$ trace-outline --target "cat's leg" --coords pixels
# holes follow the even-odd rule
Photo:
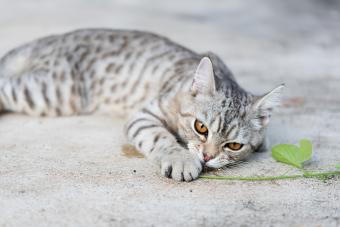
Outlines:
[[[161,174],[167,177],[180,181],[191,181],[197,178],[202,170],[202,165],[197,155],[191,152],[180,144],[177,139],[174,132],[172,132],[165,118],[157,108],[157,105],[152,103],[149,106],[136,113],[130,120],[126,126],[126,132],[129,142],[131,143],[149,159],[150,159],[160,166]]]

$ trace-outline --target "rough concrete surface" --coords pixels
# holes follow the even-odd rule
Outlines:
[[[143,158],[127,158],[120,150],[124,140],[122,129],[124,121],[111,116],[100,115],[63,118],[35,118],[14,114],[8,114],[0,117],[0,226],[328,226],[340,226],[340,178],[336,177],[325,181],[314,179],[256,182],[221,181],[200,179],[190,183],[178,183],[159,176],[157,169]],[[15,46],[41,36],[84,27],[105,27],[147,30],[163,34],[197,51],[215,51],[225,60],[243,87],[257,94],[263,93],[281,83],[286,83],[283,107],[274,114],[268,133],[270,144],[285,143],[296,143],[302,138],[311,138],[314,146],[314,158],[306,167],[314,170],[320,166],[340,162],[340,3],[334,0],[320,1],[312,0],[290,1],[248,1],[244,0],[222,1],[195,0],[183,1],[132,0],[100,1],[61,0],[57,1],[24,1],[0,0],[0,51],[1,55]],[[275,162],[268,152],[256,154],[242,165],[205,174],[255,176],[263,176],[296,173],[291,167]]]

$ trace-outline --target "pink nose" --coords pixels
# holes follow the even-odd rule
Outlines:
[[[207,154],[203,153],[203,158],[205,162],[207,162],[212,159],[212,156],[210,156]]]

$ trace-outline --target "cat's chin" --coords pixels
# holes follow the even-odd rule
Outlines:
[[[206,166],[210,168],[216,169],[221,168],[229,164],[229,162],[223,161],[223,162],[218,159],[214,158],[216,159],[213,159],[203,164]]]

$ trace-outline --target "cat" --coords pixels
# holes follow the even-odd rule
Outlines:
[[[159,166],[161,174],[178,181],[191,181],[199,177],[203,167],[218,168],[243,160],[262,146],[265,140],[265,131],[274,108],[279,105],[283,84],[262,96],[256,96],[246,91],[238,85],[231,72],[219,57],[211,52],[199,54],[156,34],[138,31],[100,29],[83,29],[60,35],[46,37],[21,46],[7,53],[0,61],[0,111],[18,112],[36,116],[64,116],[88,114],[98,111],[115,113],[122,116],[129,116],[125,129],[128,141],[147,157]]]

